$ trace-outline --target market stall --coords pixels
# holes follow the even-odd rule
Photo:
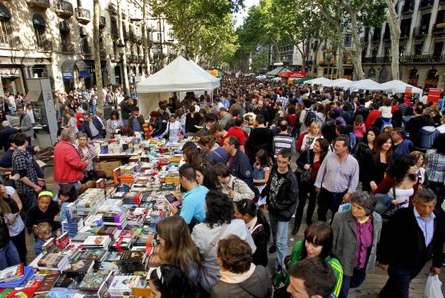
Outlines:
[[[179,185],[178,167],[182,160],[181,143],[165,143],[165,140],[143,140],[137,137],[131,140],[127,139],[116,142],[116,148],[125,144],[132,147],[137,157],[128,164],[118,166],[112,170],[109,180],[99,179],[96,188],[87,189],[76,201],[62,204],[60,216],[62,236],[50,238],[42,245],[42,251],[28,266],[18,265],[0,271],[0,296],[5,297],[31,297],[35,295],[44,295],[39,297],[151,297],[151,290],[148,285],[151,269],[159,265],[152,258],[159,243],[156,239],[156,225],[164,218],[171,215],[180,205],[178,189]]]
[[[324,86],[329,84],[333,81],[332,80],[323,77],[317,78],[303,82],[306,84],[315,85],[319,85]]]
[[[178,56],[175,60],[156,73],[141,81],[137,84],[137,88],[139,97],[139,107],[143,116],[147,115],[152,111],[158,109],[158,103],[163,100],[167,100],[170,96],[172,92],[203,91],[212,91],[220,86],[220,80],[211,75],[195,63],[188,60],[181,56]]]
[[[365,80],[354,81],[349,88],[352,91],[364,90],[369,91],[385,91],[389,90],[389,88],[384,86],[381,84],[374,81],[370,79],[363,79]]]
[[[386,87],[388,90],[394,93],[405,93],[409,88],[411,93],[418,94],[421,96],[423,95],[423,90],[420,88],[411,85],[399,80],[394,80],[383,83],[382,86]]]

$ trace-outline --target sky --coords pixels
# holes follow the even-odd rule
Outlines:
[[[244,9],[235,15],[235,28],[237,28],[242,25],[250,7],[254,6],[259,4],[260,0],[244,0]]]

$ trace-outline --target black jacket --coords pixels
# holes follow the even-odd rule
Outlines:
[[[257,222],[255,226],[251,235],[257,248],[255,252],[252,256],[254,265],[261,265],[267,268],[268,258],[267,247],[270,235],[270,227],[266,219],[261,214],[257,218]]]
[[[384,264],[400,266],[407,268],[417,269],[422,268],[429,259],[433,259],[432,263],[434,267],[442,267],[443,256],[442,252],[444,239],[444,221],[440,214],[436,213],[436,217],[434,221],[434,234],[431,242],[426,248],[423,234],[417,223],[414,213],[413,207],[404,208],[396,212],[382,229],[381,244],[379,257],[379,261]]]
[[[234,157],[229,158],[228,166],[230,172],[233,176],[237,177],[245,182],[252,188],[253,184],[253,170],[247,155],[240,150],[237,150],[237,152]]]
[[[274,178],[275,180],[278,173],[275,165],[272,170],[270,175],[269,180],[266,185],[261,194],[261,196],[267,196],[267,201],[269,212],[277,217],[279,221],[289,221],[294,213],[298,202],[298,186],[297,179],[294,173],[289,169],[285,177],[285,181],[280,187],[275,198],[270,196],[271,185]]]
[[[258,128],[254,128],[251,132],[249,136],[246,141],[245,148],[248,156],[251,163],[254,163],[256,154],[260,149],[264,149],[270,154],[272,154],[272,150],[273,138],[272,132],[269,128],[265,127],[260,127]]]

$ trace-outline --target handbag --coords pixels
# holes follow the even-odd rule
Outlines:
[[[393,215],[400,209],[401,209],[400,205],[395,205],[390,202],[396,199],[396,196],[395,185],[392,187],[393,191],[393,198],[388,201],[389,205],[387,209],[381,214],[382,218],[388,220]]]
[[[444,296],[441,289],[442,285],[442,283],[439,278],[438,275],[432,275],[430,274],[427,279],[424,295],[425,298],[443,298]]]
[[[311,168],[307,169],[297,167],[297,172],[300,178],[300,182],[309,184],[311,179]],[[309,162],[310,160],[310,152],[308,149],[307,152],[306,161]]]

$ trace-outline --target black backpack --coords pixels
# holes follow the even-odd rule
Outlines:
[[[308,127],[312,124],[311,123],[317,120],[317,117],[314,111],[310,110],[306,110],[306,114],[304,119],[304,123],[306,127]]]

